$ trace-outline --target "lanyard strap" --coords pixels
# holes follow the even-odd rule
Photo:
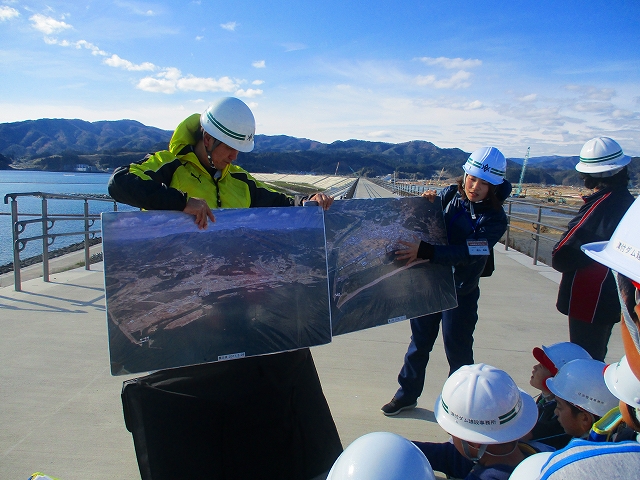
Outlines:
[[[474,222],[469,216],[465,215],[467,212],[465,207],[464,209],[464,203],[462,203],[463,209],[457,212],[449,223],[447,230],[448,243],[451,244],[451,236],[450,238],[452,228],[454,223],[460,216],[464,215],[468,221],[474,233],[476,232],[477,224],[477,220]],[[470,209],[473,209],[472,205]]]

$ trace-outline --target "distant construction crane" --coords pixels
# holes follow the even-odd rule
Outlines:
[[[515,192],[512,196],[515,197],[523,197],[522,192],[522,186],[524,178],[526,166],[529,158],[530,152],[530,147],[528,147],[527,150],[523,163],[520,177],[518,185]]]
[[[336,168],[334,175],[338,176],[337,175],[339,166],[339,162],[338,161]]]

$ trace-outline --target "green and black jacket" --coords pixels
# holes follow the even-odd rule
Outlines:
[[[204,199],[212,209],[219,208],[233,208],[294,206],[293,198],[269,188],[266,184],[260,182],[239,166],[231,164],[220,172],[206,168],[202,165],[193,151],[196,140],[195,135],[200,127],[200,114],[193,114],[183,121],[175,130],[169,145],[169,150],[160,151],[146,157],[140,162],[117,168],[109,181],[109,193],[116,201],[147,210],[174,210],[183,211],[189,198],[195,197]]]

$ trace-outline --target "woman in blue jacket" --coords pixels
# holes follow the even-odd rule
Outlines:
[[[410,263],[420,259],[427,259],[434,263],[453,266],[458,306],[453,309],[410,319],[412,337],[398,379],[400,387],[390,402],[382,407],[383,413],[388,416],[396,415],[403,410],[414,408],[423,389],[427,363],[442,322],[444,343],[451,374],[463,365],[473,364],[473,335],[478,316],[479,280],[487,266],[489,276],[492,269],[492,249],[507,229],[507,219],[501,205],[511,192],[511,184],[504,179],[506,171],[506,158],[496,147],[482,147],[471,154],[463,167],[465,173],[458,183],[443,190],[437,195],[435,191],[427,191],[423,195],[431,201],[441,198],[448,237],[448,245],[433,245],[423,241],[416,243],[400,241],[406,248],[396,252],[396,258]]]

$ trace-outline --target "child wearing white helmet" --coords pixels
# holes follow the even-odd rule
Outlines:
[[[444,189],[438,194],[434,191],[428,191],[422,194],[432,202],[438,198],[442,204],[449,245],[433,245],[429,243],[398,241],[405,247],[396,251],[396,258],[409,264],[421,258],[437,264],[453,266],[458,306],[453,309],[410,319],[411,339],[398,380],[400,386],[391,401],[382,407],[383,413],[388,416],[396,415],[401,411],[415,407],[423,389],[427,364],[441,325],[450,375],[463,365],[473,364],[473,335],[478,318],[479,282],[480,277],[490,275],[493,270],[493,248],[507,229],[507,219],[501,205],[511,192],[511,184],[505,180],[506,158],[496,147],[482,147],[471,154],[463,166],[464,175],[457,184]]]
[[[568,223],[568,228],[554,248],[552,254],[552,267],[562,273],[557,300],[557,309],[568,317],[570,341],[582,346],[595,359],[604,361],[611,332],[614,324],[620,321],[620,307],[617,299],[615,282],[612,274],[606,266],[591,259],[581,251],[581,246],[588,242],[607,241],[633,201],[633,197],[629,191],[627,166],[631,159],[624,154],[619,144],[609,137],[596,137],[585,143],[580,153],[580,160],[575,169],[582,174],[586,188],[595,192],[583,198],[584,202],[577,215]]]
[[[614,364],[608,365],[604,372],[605,383],[613,395],[620,400],[619,405],[619,410],[622,423],[619,428],[615,441],[629,440],[640,441],[640,417],[637,412],[640,412],[640,381],[632,372],[626,356],[623,356],[621,360]]]
[[[456,478],[468,480],[506,480],[517,465],[529,455],[536,453],[534,449],[518,440],[531,429],[537,418],[535,402],[531,396],[519,389],[513,380],[506,372],[485,364],[475,364],[462,367],[451,375],[445,383],[434,408],[436,419],[440,426],[452,436],[452,442],[440,443],[414,442],[425,455],[434,470]]]
[[[592,480],[602,478],[609,480],[624,480],[637,479],[640,471],[640,444],[633,442],[609,443],[597,443],[576,439],[571,441],[567,447],[558,451],[550,453],[540,453],[531,456],[521,463],[508,480]]]
[[[373,432],[364,435],[353,441],[342,453],[331,468],[326,480],[435,480],[435,475],[426,457],[412,442],[401,436],[390,432]]]
[[[539,363],[534,365],[529,384],[541,392],[536,401],[538,412],[538,420],[533,430],[522,439],[534,442],[541,442],[556,449],[562,448],[573,438],[566,434],[555,413],[556,403],[555,397],[546,386],[546,380],[556,375],[559,369],[569,361],[580,358],[591,358],[589,354],[581,347],[570,342],[561,342],[549,346],[535,347],[532,353]]]
[[[555,395],[557,404],[555,412],[561,425],[567,434],[577,438],[587,438],[595,422],[617,406],[618,401],[609,390],[604,382],[603,371],[607,364],[593,359],[576,359],[565,364],[554,377],[546,380],[547,388]]]

